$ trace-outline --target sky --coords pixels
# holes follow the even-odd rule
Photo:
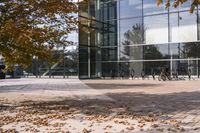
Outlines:
[[[78,43],[78,33],[76,32],[71,32],[73,33],[69,34],[68,39],[70,41],[74,41],[72,42]],[[78,0],[73,0],[74,2],[78,2]],[[77,14],[74,14],[75,17]]]

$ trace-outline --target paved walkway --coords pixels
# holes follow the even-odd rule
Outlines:
[[[81,81],[77,79],[13,79],[11,80],[0,80],[0,132],[9,132],[13,131],[24,132],[62,132],[83,133],[92,132],[97,133],[110,132],[114,133],[127,132],[148,132],[152,133],[159,132],[183,132],[200,133],[200,81],[190,80],[192,81],[171,81],[163,82],[148,80],[83,80]]]

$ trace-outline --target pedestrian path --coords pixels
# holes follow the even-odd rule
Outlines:
[[[36,130],[46,132],[62,130],[66,132],[82,132],[83,130],[97,133],[108,132],[114,133],[129,132],[135,132],[139,133],[146,132],[150,133],[163,132],[175,132],[198,133],[200,132],[200,82],[196,80],[186,81],[172,81],[162,82],[150,80],[89,80],[67,79],[43,79],[26,78],[22,79],[18,79],[0,80],[0,125],[3,124],[2,128],[7,129],[14,127],[17,131],[24,132],[26,126],[23,125],[28,125]],[[40,123],[39,120],[41,120],[41,125],[38,126],[33,123]],[[49,126],[45,126],[45,121],[46,121]],[[8,124],[4,125],[6,120]],[[56,128],[53,127],[57,124]]]

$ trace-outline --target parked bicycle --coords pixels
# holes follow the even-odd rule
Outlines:
[[[168,80],[172,80],[170,74],[170,72],[168,68],[162,68],[160,75],[158,76],[158,80],[161,81],[161,80],[165,81]]]

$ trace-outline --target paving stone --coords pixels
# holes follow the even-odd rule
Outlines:
[[[176,126],[187,129],[187,132],[199,133],[200,121],[200,80],[184,81],[170,81],[162,82],[150,80],[89,80],[67,79],[40,79],[29,78],[25,79],[18,79],[4,80],[0,82],[0,105],[13,105],[9,103],[13,103],[17,105],[27,101],[38,102],[51,102],[54,106],[59,106],[54,103],[64,102],[65,103],[73,102],[71,104],[72,108],[66,110],[74,109],[78,113],[75,115],[81,115],[82,118],[80,123],[80,117],[73,116],[71,119],[66,120],[70,127],[69,130],[73,130],[75,132],[81,132],[86,126],[97,132],[104,132],[103,128],[107,127],[108,132],[119,132],[121,131],[128,132],[128,129],[134,129],[134,132],[146,132],[150,127],[149,132],[160,132],[164,127],[164,132],[167,132],[168,127],[173,129]],[[91,122],[86,121],[87,115],[95,115],[99,114],[103,115],[103,113],[108,115],[103,123],[99,117],[98,122],[92,121],[93,125],[100,124],[95,127],[91,126]],[[1,110],[9,107],[5,106],[0,109],[0,116],[8,114],[5,110]],[[155,117],[155,120],[150,121],[149,116]],[[163,121],[163,124],[156,126],[155,125],[159,123]],[[76,126],[71,124],[80,125],[81,129]],[[127,127],[127,123],[132,125]],[[117,123],[116,118],[121,126]],[[85,123],[85,125],[81,125],[81,123]],[[151,128],[153,124],[155,128]],[[94,110],[94,109],[96,109],[96,114]],[[183,123],[179,123],[180,120]],[[108,126],[112,124],[112,127]],[[140,125],[145,124],[147,125]]]

